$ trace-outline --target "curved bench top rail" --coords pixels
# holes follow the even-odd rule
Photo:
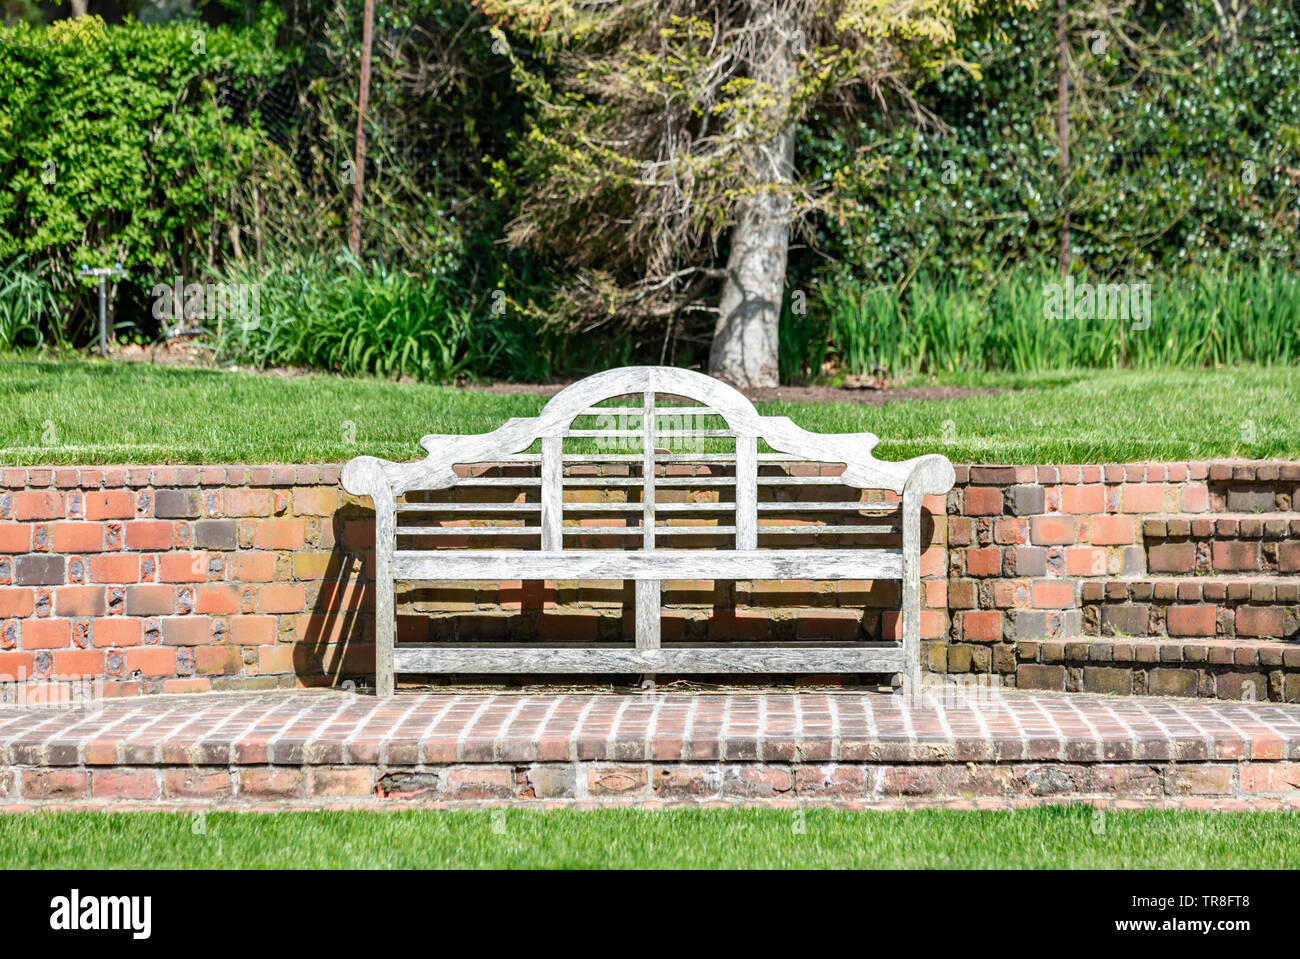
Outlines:
[[[573,383],[551,398],[537,417],[512,418],[497,429],[485,434],[427,434],[419,442],[428,455],[421,461],[398,463],[365,456],[350,460],[343,469],[342,486],[355,495],[373,495],[377,490],[395,497],[417,489],[433,490],[453,486],[461,479],[452,468],[457,464],[498,461],[527,450],[539,440],[569,436],[572,423],[577,416],[590,415],[596,405],[612,398],[637,394],[646,395],[646,404],[636,410],[645,411],[656,394],[686,398],[701,403],[713,415],[722,417],[735,435],[762,439],[776,452],[804,460],[845,464],[842,483],[860,488],[890,490],[896,493],[945,494],[956,480],[951,464],[943,456],[927,455],[904,461],[878,460],[871,454],[879,439],[871,433],[822,434],[806,431],[784,416],[762,416],[742,393],[722,381],[694,371],[671,367],[639,366],[609,370]],[[692,407],[658,407],[658,411],[689,412]],[[380,491],[381,476],[388,490]]]

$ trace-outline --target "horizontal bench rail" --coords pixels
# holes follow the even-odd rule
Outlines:
[[[648,412],[643,406],[591,407],[576,415],[579,416],[603,416],[614,415],[640,417],[650,414],[656,416],[679,416],[684,413],[688,413],[694,416],[725,416],[723,412],[707,406],[670,406],[658,405]]]
[[[826,536],[843,535],[898,534],[898,525],[807,525],[791,526],[759,525],[756,530],[757,536],[774,535],[819,535]],[[410,527],[397,527],[395,531],[398,536],[462,536],[471,535],[490,536],[499,534],[510,535],[541,535],[541,526],[448,526]],[[656,536],[675,535],[734,534],[737,527],[728,525],[706,526],[681,526],[660,524],[654,527]],[[641,533],[642,528],[638,523],[624,526],[563,526],[562,535],[632,535]]]
[[[566,526],[562,529],[563,535],[638,535],[644,530],[640,524],[625,526]],[[655,525],[653,529],[656,536],[677,535],[733,534],[737,529],[733,526],[683,526]]]
[[[718,463],[735,464],[735,452],[695,453],[676,453],[656,450],[652,457],[655,463]],[[644,455],[639,453],[563,453],[562,460],[566,463],[591,464],[616,463],[642,463]],[[462,466],[498,463],[505,465],[530,464],[540,464],[543,458],[540,454],[523,453],[476,458],[455,457],[448,461],[448,466],[458,465]],[[778,453],[760,453],[757,458],[759,463],[806,463],[811,461],[808,456]],[[833,458],[816,461],[829,465],[843,465],[843,461]]]
[[[900,579],[902,574],[902,551],[895,549],[715,550],[591,550],[569,549],[553,551],[479,550],[396,551],[392,560],[392,577],[397,580],[422,580],[689,579],[752,580],[775,579]]]
[[[654,438],[714,438],[735,437],[743,435],[733,430],[717,429],[664,429],[656,428],[649,433]],[[577,438],[645,438],[646,431],[639,429],[569,429],[562,436]]]
[[[544,504],[537,502],[480,503],[443,502],[398,504],[395,511],[400,514],[446,512],[539,512]],[[894,512],[887,507],[878,509],[872,503],[864,502],[799,501],[781,502],[760,501],[754,505],[758,512]],[[736,502],[703,501],[699,502],[656,502],[653,509],[658,513],[679,512],[729,512],[736,509]],[[561,501],[565,512],[642,512],[645,504],[640,501],[597,503],[578,501]]]
[[[645,481],[642,476],[564,476],[565,487],[599,488],[610,487],[641,487]],[[655,485],[659,487],[729,487],[737,484],[734,476],[668,476],[656,475]],[[760,476],[755,480],[759,486],[794,487],[818,485],[848,487],[844,480],[831,476]],[[483,477],[477,476],[458,479],[456,487],[536,487],[541,485],[541,478],[536,476],[514,477]],[[873,500],[873,506],[898,508],[899,504]]]
[[[681,673],[728,674],[751,673],[894,673],[903,671],[903,655],[900,647],[717,647],[599,648],[450,646],[402,645],[395,650],[395,664],[399,672],[422,673],[512,674],[519,673]]]

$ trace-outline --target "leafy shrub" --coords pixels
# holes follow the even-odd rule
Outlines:
[[[236,124],[223,97],[232,89],[253,89],[276,77],[284,65],[273,44],[279,19],[268,5],[257,25],[236,31],[190,23],[144,26],[132,20],[110,29],[97,17],[55,22],[48,27],[0,26],[0,180],[0,263],[25,254],[46,260],[60,311],[47,318],[66,317],[71,327],[53,331],[56,340],[90,327],[90,288],[75,277],[80,265],[103,266],[121,262],[136,293],[178,273],[193,277],[214,265],[229,245],[230,193],[245,175],[258,121],[256,113]]]

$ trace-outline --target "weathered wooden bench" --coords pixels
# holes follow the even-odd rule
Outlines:
[[[628,367],[593,375],[558,392],[536,418],[513,418],[489,434],[424,436],[419,443],[428,454],[421,462],[397,463],[362,455],[346,463],[341,482],[350,494],[371,497],[375,511],[376,649],[378,695],[393,694],[396,674],[640,674],[817,673],[901,674],[903,689],[916,690],[920,681],[920,559],[922,498],[951,490],[955,474],[947,458],[932,454],[897,463],[873,458],[877,438],[870,433],[815,434],[780,416],[761,416],[738,390],[702,374],[673,367]],[[792,580],[901,580],[901,642],[865,641],[722,644],[660,643],[660,591],[663,580]],[[396,643],[395,583],[533,580],[634,580],[635,644]]]

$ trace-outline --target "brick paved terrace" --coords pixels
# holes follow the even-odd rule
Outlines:
[[[948,805],[1002,808],[1043,802],[1084,801],[1115,808],[1146,806],[1234,809],[1300,808],[1300,705],[998,691],[967,696],[950,690],[918,699],[864,692],[687,694],[509,693],[478,692],[404,694],[384,699],[341,691],[226,693],[101,701],[88,707],[0,706],[0,807],[12,810],[43,808],[136,808],[219,807],[258,809],[334,806],[468,805],[497,802],[579,805],[740,803],[753,804],[826,803],[856,807]]]

